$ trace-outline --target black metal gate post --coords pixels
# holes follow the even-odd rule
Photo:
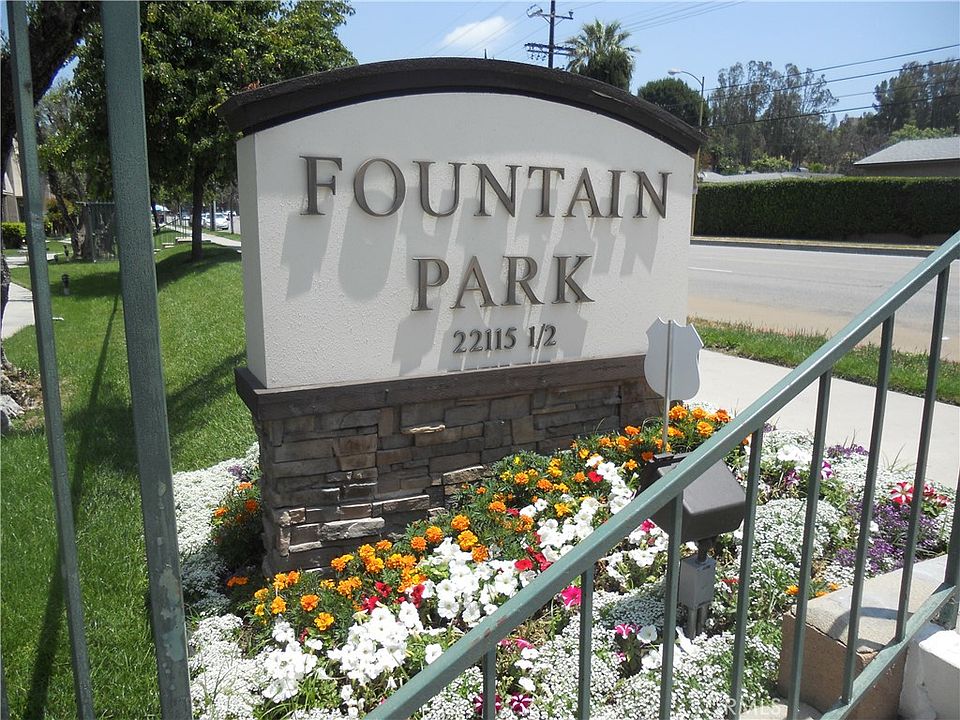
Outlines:
[[[20,160],[27,215],[26,227],[29,250],[29,262],[48,453],[52,474],[58,541],[60,570],[66,593],[67,626],[71,645],[71,660],[78,717],[85,720],[94,718],[89,660],[85,635],[73,512],[69,482],[52,314],[41,196],[26,7],[26,3],[9,0],[7,4],[12,63],[16,89],[15,97],[17,130],[20,146]]]
[[[162,716],[173,720],[191,717],[186,637],[173,493],[165,392],[160,346],[156,276],[151,223],[139,22],[139,2],[103,2],[101,8],[103,28],[107,109],[125,330],[150,588],[152,629],[156,651]]]

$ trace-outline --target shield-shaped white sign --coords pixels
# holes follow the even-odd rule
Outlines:
[[[681,325],[673,321],[668,323],[658,318],[647,331],[648,349],[644,364],[644,373],[648,383],[655,392],[665,396],[667,392],[667,374],[669,369],[669,392],[671,400],[686,400],[694,397],[698,393],[700,382],[698,364],[700,351],[703,347],[703,342],[693,325]],[[668,344],[670,349],[670,362],[668,362]]]

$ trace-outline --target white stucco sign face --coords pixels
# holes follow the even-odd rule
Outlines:
[[[547,97],[452,86],[444,91],[376,93],[249,128],[238,144],[248,366],[266,388],[368,381],[502,366],[644,353],[646,329],[659,316],[685,320],[693,158],[688,152],[616,116]]]

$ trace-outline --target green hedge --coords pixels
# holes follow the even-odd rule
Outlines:
[[[960,229],[960,178],[851,178],[743,182],[735,183],[706,183],[700,186],[697,200],[695,234],[710,236],[837,239],[863,235],[893,233],[916,237],[932,234],[953,234]]]
[[[19,222],[4,222],[0,224],[0,235],[2,235],[2,244],[4,248],[11,249],[17,249],[22,247],[26,237],[26,230],[25,223]]]

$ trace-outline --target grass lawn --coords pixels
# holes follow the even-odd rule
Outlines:
[[[788,334],[770,330],[758,330],[746,325],[717,322],[691,317],[706,347],[733,355],[793,368],[798,365],[820,347],[829,338],[825,335],[803,332]],[[894,350],[890,374],[890,390],[920,396],[924,395],[928,358],[927,354],[902,352]],[[834,369],[834,376],[869,385],[876,385],[879,349],[876,345],[864,345],[856,348],[841,359]],[[960,363],[941,361],[938,382],[938,400],[956,405],[960,404]]]
[[[159,717],[155,663],[147,610],[147,578],[127,372],[122,307],[116,261],[70,265],[72,295],[64,297],[58,291],[62,266],[50,265],[53,313],[65,319],[55,324],[69,463],[73,494],[87,637],[90,652],[97,717],[127,720]],[[42,417],[36,413],[4,439],[1,458],[3,571],[0,583],[3,664],[12,718],[75,718],[73,690],[62,590],[59,580],[52,495]],[[255,439],[249,414],[233,389],[233,368],[244,362],[240,257],[235,251],[207,246],[203,262],[187,263],[188,245],[158,253],[159,310],[174,470],[201,468],[243,453]],[[5,343],[8,356],[19,366],[35,371],[37,362],[33,329],[25,329]],[[13,269],[14,282],[29,285],[28,270]]]

